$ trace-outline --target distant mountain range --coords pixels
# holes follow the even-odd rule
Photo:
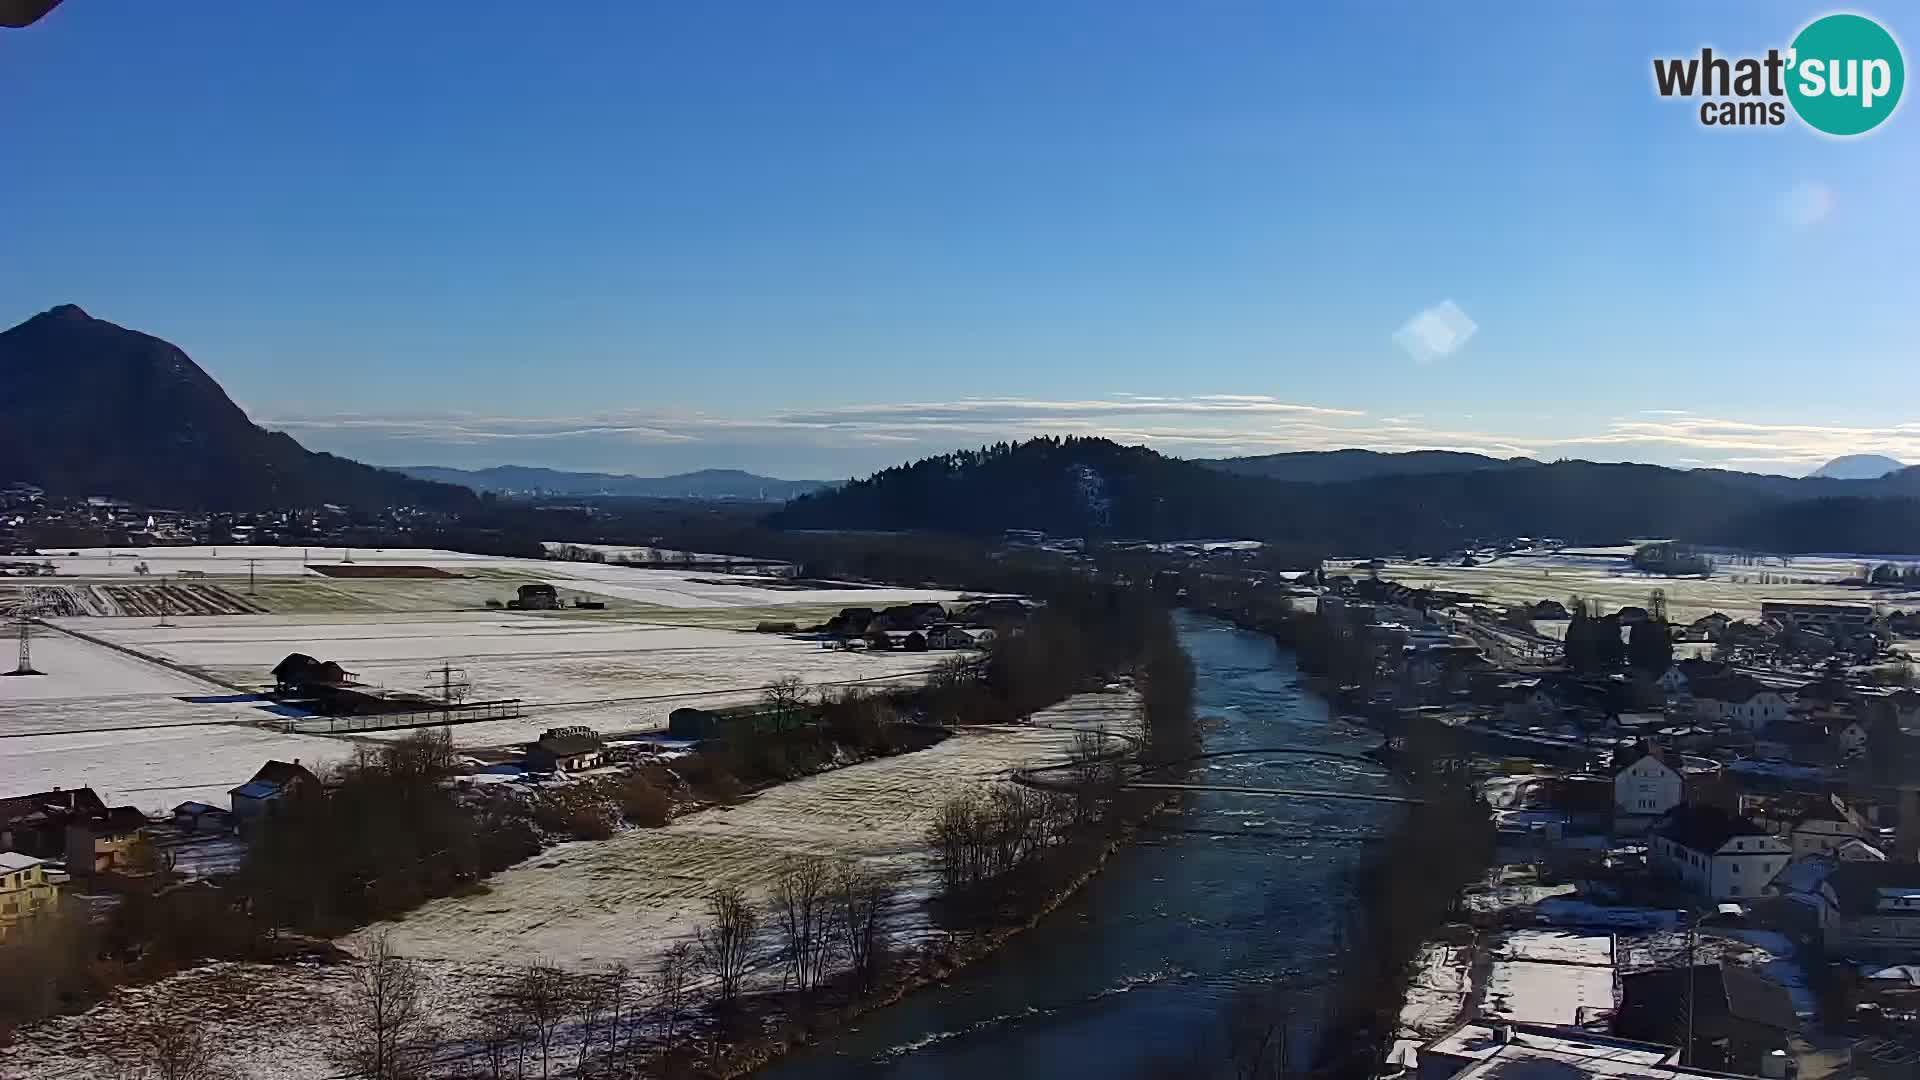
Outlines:
[[[1876,479],[1906,467],[1902,463],[1887,456],[1871,454],[1856,454],[1835,457],[1808,475],[1812,477],[1853,480]]]
[[[1244,462],[1266,471],[1272,458],[1184,461],[1100,438],[1046,438],[939,456],[881,471],[837,490],[801,497],[771,517],[771,524],[789,528],[933,530],[988,536],[1010,529],[1038,529],[1057,535],[1170,539],[1216,537],[1250,538],[1329,552],[1440,552],[1474,541],[1524,535],[1551,536],[1585,544],[1652,536],[1780,551],[1912,552],[1920,540],[1920,469],[1907,469],[1873,480],[1801,478],[1578,461],[1531,463],[1478,458],[1451,472],[1418,471],[1436,459],[1421,456],[1414,472],[1379,472],[1402,455],[1282,455],[1280,470],[1294,476],[1324,477],[1359,470],[1359,479],[1279,479],[1242,472]]]
[[[92,317],[75,305],[61,305],[0,333],[0,483],[23,481],[65,496],[107,495],[145,504],[186,509],[255,509],[315,506],[328,503],[365,507],[411,506],[439,510],[466,510],[480,500],[467,488],[427,482],[303,448],[288,434],[260,429],[187,354],[164,340]]]
[[[1187,461],[1097,438],[1044,438],[927,458],[840,486],[718,469],[658,478],[512,467],[468,471],[423,466],[391,471],[304,449],[289,435],[255,426],[214,380],[174,345],[62,305],[0,333],[0,482],[25,481],[60,495],[106,495],[181,509],[261,509],[334,503],[369,508],[403,506],[459,512],[481,508],[480,492],[788,502],[767,521],[789,528],[928,530],[991,536],[1008,529],[1038,529],[1059,535],[1165,538],[1237,537],[1337,552],[1435,552],[1477,540],[1534,534],[1588,544],[1648,536],[1775,550],[1909,554],[1920,546],[1920,469],[1869,454],[1837,459],[1807,478],[1568,460],[1550,463],[1441,451],[1395,454],[1350,450]]]
[[[1526,457],[1503,459],[1473,453],[1438,450],[1428,450],[1392,453],[1358,449],[1344,449],[1329,451],[1290,452],[1220,459],[1196,459],[1196,463],[1243,475],[1298,482],[1320,483],[1343,482],[1397,475],[1417,475],[1535,467],[1542,463]]]
[[[535,467],[505,466],[474,470],[434,466],[398,466],[395,470],[415,478],[465,486],[475,491],[515,495],[591,496],[780,502],[832,486],[822,481],[777,479],[732,469],[710,469],[662,477],[643,477],[621,474],[561,471]]]

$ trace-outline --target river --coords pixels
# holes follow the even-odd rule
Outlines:
[[[1392,824],[1398,806],[1346,800],[1285,800],[1241,794],[1201,791],[1160,816],[1073,899],[992,957],[773,1065],[759,1075],[777,1080],[836,1077],[889,1078],[1132,1076],[1191,1059],[1192,1046],[1221,1039],[1227,1006],[1240,988],[1274,982],[1310,994],[1325,976],[1332,935],[1347,897],[1348,873],[1370,839]],[[1379,743],[1379,735],[1330,717],[1327,705],[1307,689],[1289,654],[1270,639],[1202,616],[1179,615],[1179,635],[1196,668],[1196,705],[1209,751],[1288,746],[1354,754]],[[1196,782],[1243,786],[1388,791],[1391,784],[1366,765],[1253,754],[1210,761],[1193,775]]]

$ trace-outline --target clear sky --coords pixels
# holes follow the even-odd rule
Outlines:
[[[491,3],[457,0],[312,5],[259,0],[69,0],[33,28],[0,33],[0,324],[63,302],[179,343],[261,422],[375,463],[528,464],[641,472],[734,465],[782,476],[843,476],[930,451],[1041,432],[1104,432],[1188,455],[1429,446],[1798,471],[1838,452],[1877,451],[1920,462],[1915,345],[1920,298],[1920,118],[1911,102],[1872,135],[1842,142],[1806,129],[1703,129],[1695,105],[1654,95],[1651,58],[1784,47],[1821,4],[1385,4],[968,0],[964,3]],[[1394,335],[1422,312],[1449,303],[1477,329],[1451,350],[1410,350]],[[1887,3],[1856,9],[1879,18],[1915,53],[1920,11]]]

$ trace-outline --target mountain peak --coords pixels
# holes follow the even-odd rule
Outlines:
[[[1905,467],[1903,463],[1887,456],[1874,454],[1854,454],[1836,457],[1811,472],[1808,476],[1835,479],[1876,479]]]
[[[149,505],[191,509],[294,507],[332,502],[371,507],[405,505],[460,509],[475,503],[474,494],[457,488],[423,483],[342,459],[308,452],[287,435],[262,431],[187,354],[161,339],[94,318],[76,305],[62,304],[0,333],[0,479],[26,481],[59,495],[113,495]]]

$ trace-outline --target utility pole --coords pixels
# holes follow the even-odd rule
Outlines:
[[[1695,965],[1695,952],[1697,943],[1698,919],[1689,924],[1685,960],[1686,969],[1685,1022],[1684,1040],[1681,1048],[1680,1063],[1683,1067],[1691,1063],[1694,1037],[1695,991],[1697,980],[1697,971]]]
[[[248,595],[257,595],[255,578],[257,559],[253,558],[248,558],[249,570],[249,584]]]
[[[168,618],[169,609],[167,587],[167,580],[168,576],[163,574],[161,578],[161,584],[159,590],[159,599],[160,611],[158,627],[168,627],[172,625]]]
[[[33,667],[31,657],[31,637],[35,611],[35,607],[30,600],[23,600],[16,613],[18,618],[18,661],[16,669],[6,674],[17,676],[27,676],[44,674]]]

